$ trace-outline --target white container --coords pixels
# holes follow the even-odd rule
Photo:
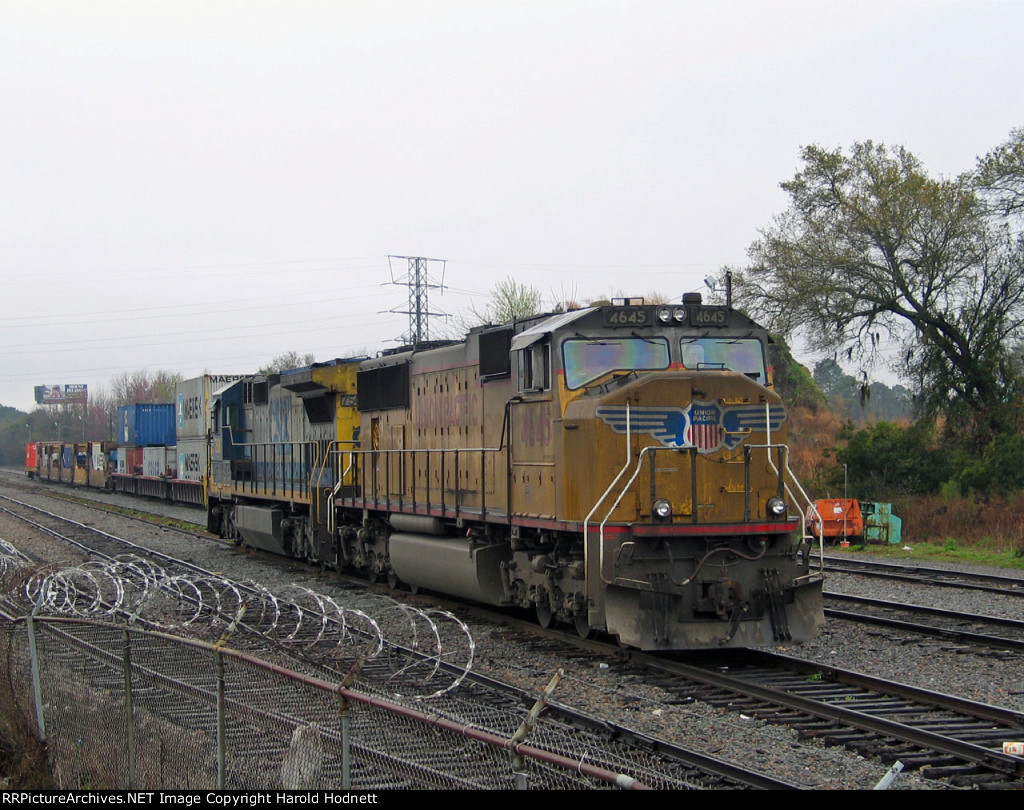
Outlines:
[[[177,477],[182,480],[197,481],[202,481],[207,472],[208,450],[206,439],[179,439],[177,447]]]
[[[205,438],[212,425],[210,417],[211,394],[231,382],[241,379],[246,375],[223,375],[207,374],[200,377],[179,382],[176,387],[176,433],[179,440],[183,438]]]
[[[162,476],[173,477],[173,469],[177,462],[177,455],[174,447],[145,447],[143,451],[143,475],[150,477],[158,477]]]

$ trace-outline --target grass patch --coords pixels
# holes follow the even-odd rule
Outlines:
[[[980,498],[935,496],[908,498],[893,501],[893,513],[902,519],[902,538],[899,544],[879,543],[853,545],[845,551],[866,553],[901,560],[930,561],[980,565],[1022,570],[1024,565],[1024,493],[1004,498]]]
[[[1004,542],[990,540],[976,543],[964,544],[952,539],[935,541],[915,542],[905,541],[899,545],[881,544],[853,545],[841,551],[852,553],[862,553],[904,561],[930,561],[989,566],[1009,569],[1024,570],[1024,558],[1015,549],[1007,548]],[[840,549],[833,547],[828,550],[834,552]]]

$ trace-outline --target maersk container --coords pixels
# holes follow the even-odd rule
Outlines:
[[[195,438],[191,439],[179,439],[177,447],[177,477],[182,480],[195,481],[202,481],[207,472],[208,446],[206,438]]]
[[[118,407],[118,440],[119,444],[139,447],[156,446],[173,446],[175,442],[175,407],[173,403],[142,403]]]
[[[200,377],[179,382],[176,387],[176,434],[179,439],[205,439],[212,427],[210,411],[212,394],[229,383],[242,379],[244,375],[223,375],[207,374]]]

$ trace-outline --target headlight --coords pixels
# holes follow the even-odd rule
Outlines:
[[[684,308],[678,308],[673,311],[673,319],[678,323],[683,323],[686,321],[687,313]]]
[[[664,324],[670,323],[672,319],[672,314],[670,310],[666,308],[662,308],[657,311],[657,317],[660,322]]]
[[[672,516],[672,504],[666,499],[659,499],[653,504],[653,509],[655,516],[663,520]]]
[[[786,513],[787,509],[786,503],[781,497],[773,496],[766,503],[768,515],[775,517],[781,517]]]

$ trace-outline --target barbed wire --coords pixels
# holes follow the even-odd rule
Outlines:
[[[267,638],[294,652],[329,667],[349,658],[384,666],[386,689],[399,699],[428,700],[452,692],[472,669],[476,645],[470,629],[452,613],[435,609],[422,609],[374,594],[354,598],[358,606],[343,605],[330,596],[293,583],[277,593],[254,581],[237,582],[223,575],[194,572],[174,572],[137,555],[122,555],[112,559],[93,559],[74,566],[38,567],[13,545],[0,538],[0,572],[12,596],[22,599],[36,614],[119,620],[141,623],[169,632],[204,631],[222,635],[230,629]]]

